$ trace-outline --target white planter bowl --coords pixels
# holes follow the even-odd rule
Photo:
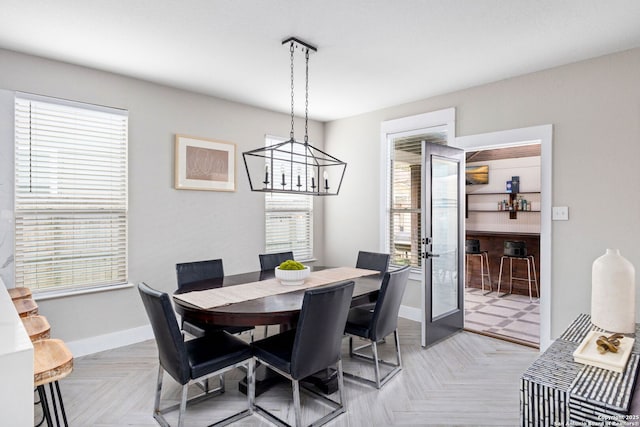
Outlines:
[[[310,268],[306,266],[304,270],[281,270],[278,266],[275,269],[275,276],[280,280],[281,284],[290,286],[301,285],[303,284],[305,279],[310,275]]]

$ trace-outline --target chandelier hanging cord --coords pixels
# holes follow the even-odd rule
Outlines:
[[[294,52],[295,44],[293,40],[291,40],[290,47],[290,77],[291,87],[290,85],[291,93],[291,122],[290,139],[292,140],[296,139],[294,137]]]
[[[305,146],[308,145],[308,115],[309,93],[309,48],[306,48],[305,51],[306,71],[305,69],[305,129],[304,140]]]

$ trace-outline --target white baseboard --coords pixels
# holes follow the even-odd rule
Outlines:
[[[145,326],[139,327],[108,334],[101,335],[79,340],[68,342],[66,344],[74,357],[79,357],[132,344],[148,340],[154,338],[150,324]]]
[[[134,328],[113,333],[101,335],[79,340],[68,342],[66,344],[74,357],[79,357],[95,353],[133,344],[154,338],[150,324],[142,327]],[[417,322],[421,322],[421,309],[407,306],[401,306],[399,312],[399,317],[405,318]]]
[[[422,310],[418,308],[414,307],[407,306],[401,305],[399,312],[399,317],[418,322],[421,322],[422,318]]]

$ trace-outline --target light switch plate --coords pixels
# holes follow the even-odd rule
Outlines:
[[[553,207],[552,210],[552,220],[567,220],[569,219],[568,208],[569,207]]]

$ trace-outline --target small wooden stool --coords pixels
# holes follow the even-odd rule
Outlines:
[[[64,342],[58,339],[45,339],[33,343],[34,351],[34,384],[37,389],[42,406],[44,419],[46,419],[48,426],[53,427],[50,408],[45,388],[45,384],[49,384],[51,398],[57,425],[60,426],[60,423],[54,390],[54,383],[57,391],[57,399],[60,405],[60,410],[65,426],[69,426],[67,420],[59,385],[59,380],[64,378],[72,372],[73,368],[73,356],[64,343]]]
[[[24,317],[36,315],[38,314],[38,305],[34,300],[30,298],[22,299],[14,300],[13,302],[20,317]]]
[[[22,320],[24,327],[32,342],[38,341],[44,339],[50,338],[50,326],[46,317],[39,315],[32,316],[24,317],[23,316]]]
[[[9,287],[8,292],[12,300],[13,301],[21,299],[31,298],[32,296],[31,290],[27,287],[16,287],[14,288],[10,288]]]

